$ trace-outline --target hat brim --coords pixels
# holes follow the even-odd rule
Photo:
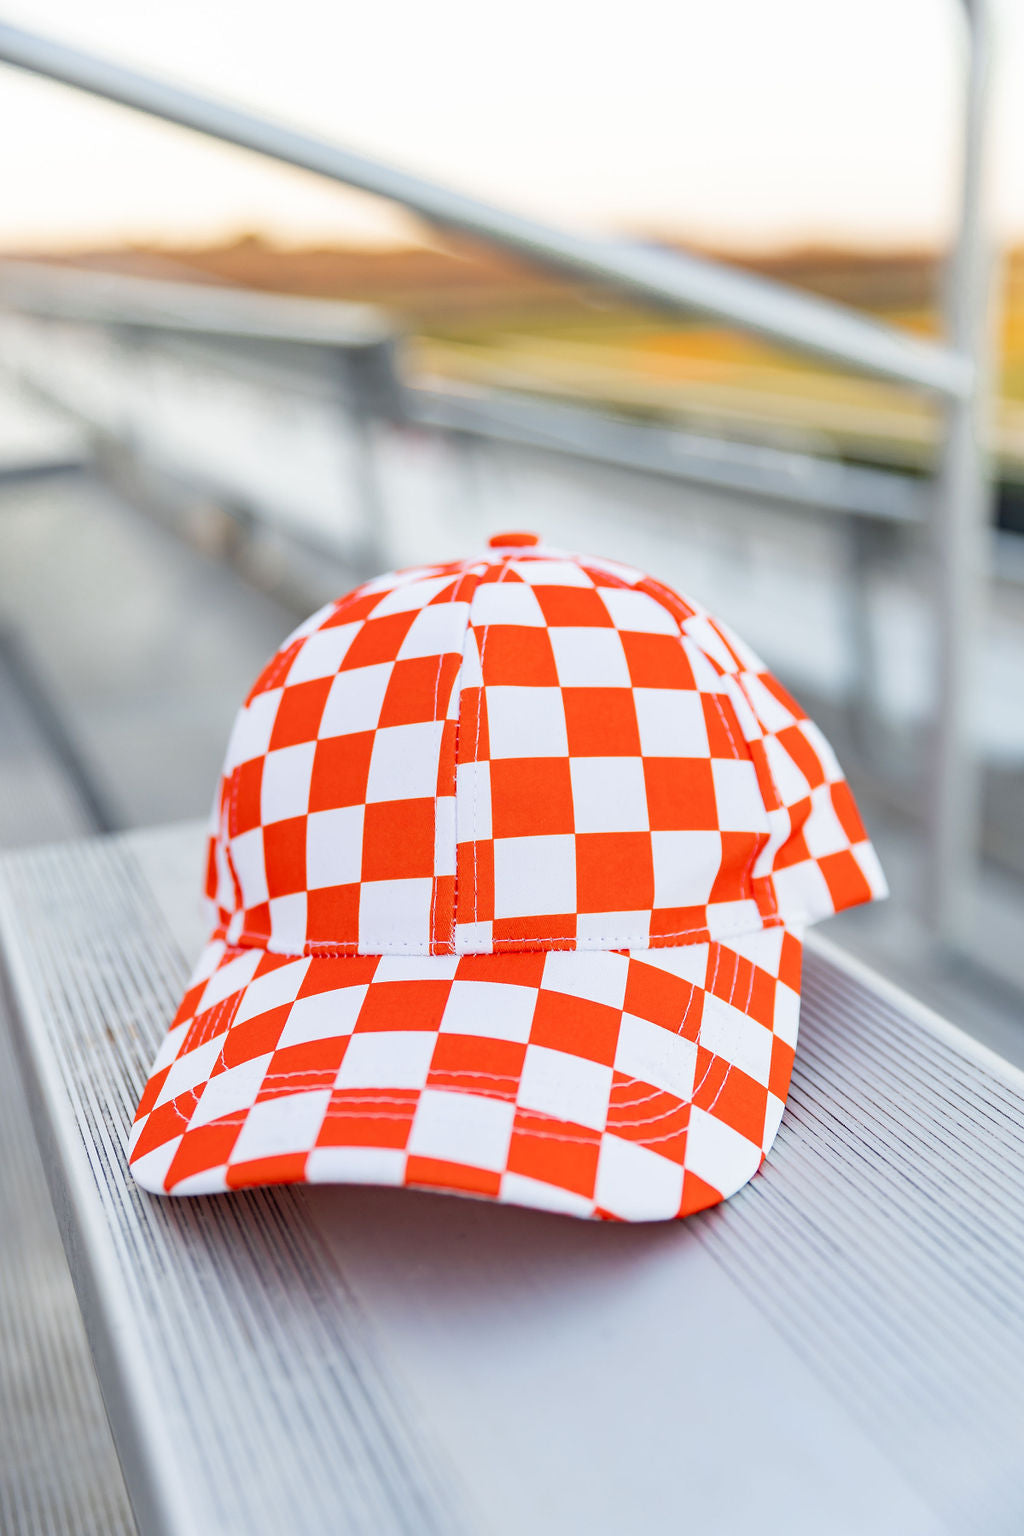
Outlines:
[[[682,1217],[732,1195],[756,1173],[781,1121],[796,1043],[801,945],[793,931],[774,927],[716,942],[630,951],[529,951],[494,955],[295,958],[213,939],[201,959],[148,1080],[131,1134],[130,1165],[137,1183],[153,1193],[189,1195],[284,1183],[359,1183],[426,1188],[581,1216],[640,1221]]]

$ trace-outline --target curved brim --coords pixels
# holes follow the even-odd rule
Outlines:
[[[685,1216],[731,1195],[755,1174],[777,1131],[789,1083],[797,1031],[801,945],[795,933],[778,926],[714,943],[621,952],[557,951],[468,956],[291,958],[213,940],[204,953],[147,1083],[132,1132],[129,1161],[137,1182],[152,1192],[186,1195],[279,1183],[362,1183],[435,1189],[583,1216],[642,1221]]]

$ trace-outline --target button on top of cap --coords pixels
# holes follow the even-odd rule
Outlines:
[[[488,547],[494,549],[507,547],[524,548],[540,546],[541,539],[538,534],[527,531],[513,531],[494,534],[488,541]]]

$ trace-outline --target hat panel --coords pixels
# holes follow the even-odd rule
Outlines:
[[[457,889],[456,950],[464,953],[531,947],[600,949],[679,943],[761,925],[752,871],[771,830],[758,773],[720,665],[680,630],[679,620],[638,572],[631,583],[601,565],[535,555],[494,565],[482,578],[473,599],[462,674],[456,799]],[[679,618],[693,618],[693,608],[676,598]]]
[[[432,946],[449,946],[454,885],[454,798],[455,693],[475,571],[462,565],[419,569],[376,580],[320,611],[287,641],[261,674],[235,722],[216,808],[205,888],[232,940],[261,944],[276,952],[428,953]]]

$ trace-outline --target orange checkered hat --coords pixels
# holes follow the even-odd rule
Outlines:
[[[802,929],[813,920],[884,894],[884,879],[839,766],[825,739],[750,650],[699,606],[629,567],[545,550],[531,534],[496,537],[485,557],[382,576],[318,612],[289,638],[256,683],[234,725],[215,808],[206,881],[216,924],[143,1092],[129,1151],[136,1180],[149,1190],[183,1195],[297,1180],[419,1186],[586,1216],[642,1220],[682,1216],[732,1195],[757,1171],[781,1120],[796,1042]]]

